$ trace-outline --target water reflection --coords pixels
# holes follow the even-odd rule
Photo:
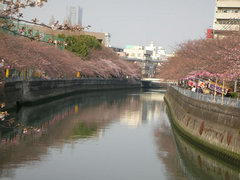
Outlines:
[[[190,144],[180,136],[178,135],[176,131],[173,131],[175,136],[177,148],[181,159],[181,164],[182,168],[187,175],[188,175],[189,179],[201,179],[222,180],[236,180],[240,179],[240,170],[239,168],[237,169],[226,164],[225,163],[218,160]]]
[[[125,111],[121,113],[120,120],[122,123],[127,124],[130,128],[135,128],[139,126],[143,123],[146,123],[151,121],[155,119],[159,116],[161,111],[164,94],[163,94],[151,92],[149,93],[137,94],[133,94],[131,98],[130,99],[131,109],[125,109]]]
[[[1,128],[0,145],[0,177],[13,177],[14,174],[11,169],[18,167],[29,162],[31,163],[35,161],[42,161],[43,155],[48,155],[48,147],[62,148],[64,144],[71,143],[75,140],[82,139],[99,138],[108,125],[120,117],[120,112],[124,109],[134,109],[135,105],[130,102],[133,102],[132,97],[128,96],[128,92],[123,93],[119,92],[112,92],[93,93],[86,93],[82,95],[61,99],[45,104],[29,107],[23,107],[19,112],[15,114],[15,119],[21,126],[11,129],[5,128]]]
[[[11,114],[19,125],[14,128],[1,128],[0,139],[0,178],[23,179],[43,179],[43,173],[46,179],[126,179],[194,179],[234,179],[239,178],[239,171],[227,167],[223,164],[216,161],[202,153],[192,147],[179,137],[177,133],[171,129],[167,113],[167,109],[163,99],[164,95],[158,92],[120,91],[92,93],[84,93],[84,94],[57,100],[53,102],[23,108],[15,114]],[[33,178],[29,178],[30,174],[37,176]],[[57,174],[53,171],[57,169]]]
[[[154,131],[155,143],[157,146],[157,153],[158,157],[165,166],[166,169],[168,173],[168,179],[175,179],[174,177],[178,177],[177,179],[187,179],[180,165],[180,161],[176,147],[176,145],[173,137],[172,132],[171,126],[166,112],[167,108],[165,104],[162,104],[162,111],[165,112],[161,115],[159,123],[154,127]]]
[[[154,128],[155,142],[158,148],[158,156],[160,160],[164,163],[167,170],[171,176],[185,179],[214,180],[236,180],[240,179],[240,169],[238,168],[231,167],[223,162],[220,161],[197,148],[192,145],[183,138],[179,136],[177,131],[174,129],[172,129],[167,116],[162,116],[162,121],[160,121],[159,125]],[[174,136],[174,141],[172,140]],[[162,106],[166,106],[165,104]]]

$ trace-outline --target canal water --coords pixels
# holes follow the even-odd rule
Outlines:
[[[202,179],[206,180],[211,179],[220,179],[227,180],[240,178],[240,173],[239,169],[226,164],[197,149],[180,137],[171,126],[167,112],[167,108],[163,100],[164,94],[158,91],[102,91],[82,94],[64,98],[38,105],[23,107],[17,112],[11,112],[11,117],[17,122],[16,127],[12,128],[1,127],[0,142],[0,179],[35,180],[49,179],[54,180],[76,179],[89,180],[166,180]]]

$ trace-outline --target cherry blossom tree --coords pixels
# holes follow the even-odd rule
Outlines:
[[[40,73],[42,78],[58,78],[63,76],[65,78],[75,78],[78,71],[81,77],[88,77],[111,78],[123,78],[130,77],[134,78],[139,79],[141,75],[141,68],[136,64],[122,60],[113,52],[109,49],[104,47],[100,50],[96,50],[92,49],[86,62],[81,57],[77,56],[73,53],[65,50],[61,50],[55,47],[50,46],[38,41],[32,41],[26,38],[16,37],[0,33],[0,58],[5,59],[5,64],[10,66],[14,69],[19,72],[23,72],[25,70],[29,70],[36,71]]]
[[[172,79],[176,80],[184,78],[190,74],[205,72],[208,72],[213,75],[217,76],[221,79],[224,79],[228,81],[235,80],[240,78],[240,34],[232,36],[226,37],[223,39],[214,39],[210,40],[208,39],[204,39],[189,41],[183,44],[179,45],[174,57],[170,58],[168,62],[158,69],[158,76],[167,79]]]

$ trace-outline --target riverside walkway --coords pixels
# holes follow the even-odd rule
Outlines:
[[[214,98],[214,95],[198,93],[197,92],[193,92],[189,90],[176,86],[171,86],[182,94],[186,96],[197,100],[211,103],[224,105],[234,107],[240,108],[240,100],[238,98],[234,99],[234,98],[227,97],[215,96]]]

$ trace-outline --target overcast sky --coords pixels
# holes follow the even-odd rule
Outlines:
[[[127,45],[147,45],[152,41],[157,45],[162,46],[169,51],[173,50],[179,44],[188,40],[196,39],[205,37],[206,30],[213,25],[215,6],[215,0],[50,0],[41,8],[35,8],[24,10],[25,19],[31,19],[33,16],[39,18],[41,22],[49,23],[49,19],[53,16],[62,22],[66,15],[66,7],[71,5],[75,6],[79,6],[83,8],[83,26],[90,25],[92,26],[91,31],[102,32],[108,32],[112,35],[111,42],[111,46],[124,47]]]

